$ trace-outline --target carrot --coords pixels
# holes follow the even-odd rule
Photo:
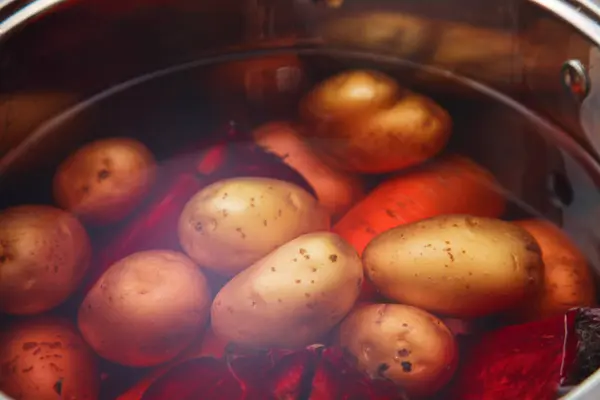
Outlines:
[[[505,200],[494,177],[485,169],[466,157],[455,155],[450,155],[422,166],[412,171],[395,177],[381,184],[356,205],[334,226],[333,231],[347,240],[361,254],[368,243],[377,235],[394,227],[443,214],[466,214],[485,217],[498,217],[504,212]],[[373,299],[373,289],[365,279],[362,299]]]
[[[595,305],[596,292],[593,277],[587,261],[584,255],[564,232],[548,221],[537,219],[528,219],[514,222],[529,232],[537,241],[542,251],[542,256],[544,263],[544,286],[538,295],[529,302],[521,305],[510,313],[519,321],[526,321],[535,320],[562,314],[575,307],[590,307]]]
[[[362,182],[358,176],[344,171],[340,171],[326,164],[315,155],[311,148],[303,141],[299,132],[300,128],[292,123],[283,121],[275,121],[260,126],[253,133],[255,143],[266,151],[280,157],[283,162],[303,176],[315,191],[320,203],[331,213],[333,219],[339,219],[357,201],[364,196],[364,192]]]

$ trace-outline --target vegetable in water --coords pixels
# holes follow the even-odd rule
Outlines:
[[[280,121],[262,125],[253,132],[254,140],[258,145],[266,151],[274,154],[281,158],[283,162],[300,173],[310,184],[314,189],[321,205],[327,209],[334,219],[338,219],[357,201],[363,196],[362,182],[358,176],[333,168],[322,161],[303,140],[299,132],[302,128],[291,123]]]
[[[531,219],[514,222],[519,226],[525,229],[535,238],[541,249],[544,266],[543,286],[536,297],[527,303],[521,304],[510,314],[520,320],[532,320],[562,314],[572,308],[591,306],[596,303],[596,291],[594,279],[585,257],[581,252],[561,230],[548,221]]]
[[[211,311],[211,324],[216,335],[226,341],[253,348],[296,348],[308,345],[322,339],[350,311],[358,296],[363,278],[362,266],[359,257],[351,246],[337,235],[327,232],[318,232],[301,236],[283,245],[231,279],[220,291],[214,299]]]
[[[496,219],[476,217],[465,215],[443,215],[388,230],[374,238],[362,254],[365,271],[371,281],[383,295],[392,300],[451,317],[464,318],[480,317],[509,309],[531,300],[542,286],[544,270],[540,249],[534,238],[523,229],[511,223]]]
[[[69,213],[54,207],[39,205],[22,205],[0,211],[0,311],[11,314],[35,314],[51,309],[60,304],[74,291],[88,269],[91,253],[91,247],[88,235],[79,221]]]
[[[409,395],[425,396],[433,394],[449,382],[455,372],[458,362],[458,349],[452,332],[436,317],[415,307],[395,304],[371,304],[359,307],[352,311],[341,324],[339,334],[339,345],[356,358],[357,368],[373,377],[390,379],[405,389]]]
[[[16,400],[97,400],[100,380],[95,356],[79,335],[74,326],[66,320],[41,317],[32,317],[5,327],[0,335],[0,362],[2,369],[0,376],[0,391]]]
[[[306,136],[316,151],[333,165],[339,168],[362,173],[386,173],[418,164],[434,156],[444,148],[450,136],[452,123],[450,116],[443,108],[427,97],[402,89],[389,77],[379,72],[364,70],[342,72],[315,86],[303,99],[300,104],[300,114],[307,127]]]
[[[55,201],[60,207],[72,212],[90,224],[103,225],[121,221],[138,207],[153,186],[156,176],[156,167],[153,155],[141,142],[128,138],[110,138],[96,141],[83,146],[63,161],[56,171],[53,184]]]
[[[182,247],[188,255],[200,265],[226,276],[231,276],[243,270],[283,244],[303,234],[329,229],[330,217],[313,196],[295,184],[275,179],[244,177],[221,180],[205,188],[192,197],[185,206],[179,220],[179,236]]]
[[[200,269],[184,254],[167,250],[151,250],[136,253],[124,258],[111,266],[94,285],[79,308],[78,319],[79,328],[84,338],[100,356],[116,363],[131,366],[152,366],[171,360],[194,341],[203,331],[208,318],[211,294],[206,279]]]

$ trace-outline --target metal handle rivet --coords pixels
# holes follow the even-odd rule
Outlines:
[[[568,60],[563,65],[561,69],[562,80],[565,87],[578,101],[582,101],[588,94],[590,89],[590,85],[588,75],[585,66],[578,60]]]

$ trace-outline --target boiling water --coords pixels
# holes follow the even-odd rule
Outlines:
[[[205,137],[221,131],[223,124],[233,120],[244,131],[267,121],[296,118],[296,101],[311,85],[337,72],[354,68],[371,68],[383,71],[394,77],[404,86],[432,97],[451,114],[454,123],[453,136],[446,151],[466,154],[493,172],[505,190],[510,203],[505,220],[532,216],[550,219],[564,228],[583,250],[596,270],[600,273],[597,245],[600,232],[593,222],[599,211],[600,194],[591,176],[600,174],[579,150],[578,146],[561,135],[560,130],[535,115],[516,102],[476,83],[434,71],[425,71],[400,60],[388,59],[362,54],[324,54],[314,50],[297,53],[302,63],[305,80],[289,80],[290,90],[274,99],[268,97],[269,92],[251,93],[243,87],[244,82],[219,73],[237,61],[225,59],[204,60],[153,73],[116,86],[85,101],[40,126],[22,146],[6,158],[0,168],[3,172],[1,206],[29,203],[52,203],[51,190],[52,175],[60,161],[79,146],[93,139],[115,136],[128,136],[144,141],[161,164],[171,161],[174,155]],[[108,364],[104,368],[111,374],[111,385],[105,385],[103,398],[110,398],[146,372]],[[76,308],[72,301],[53,312],[72,314]],[[381,181],[382,175],[368,178],[371,187]],[[105,236],[107,232],[91,232],[93,238]],[[431,76],[438,82],[444,85],[430,85]],[[282,52],[275,56],[289,57],[291,53]],[[268,55],[253,54],[254,58]]]

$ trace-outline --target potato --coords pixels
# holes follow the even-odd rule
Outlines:
[[[543,289],[539,292],[539,296],[532,301],[525,304],[520,304],[511,314],[522,320],[540,319],[564,313],[571,308],[578,307],[589,307],[595,305],[596,291],[593,277],[585,257],[569,238],[554,225],[544,220],[529,219],[514,222],[519,226],[525,229],[535,238],[541,249],[544,266]]]
[[[525,301],[541,287],[543,273],[543,265],[540,248],[534,238],[523,229],[511,223],[496,219],[459,215],[444,215],[391,229],[375,237],[367,246],[363,254],[364,267],[369,278],[384,296],[393,300],[447,316],[461,318],[478,317],[508,309]]]
[[[294,184],[267,178],[233,178],[216,182],[202,190],[190,199],[184,208],[179,221],[179,236],[182,247],[188,255],[200,265],[213,270],[222,275],[232,276],[248,267],[281,245],[305,233],[330,229],[330,219],[327,213],[310,194]]]
[[[295,348],[311,344],[320,339],[350,311],[358,296],[363,278],[362,266],[356,251],[339,236],[328,232],[317,232],[301,236],[285,244],[236,276],[224,286],[214,299],[211,310],[211,321],[213,332],[222,340],[254,348],[269,348],[274,347]]]
[[[155,180],[156,174],[155,160],[149,150],[139,141],[127,138],[110,138],[100,140],[87,144],[68,157],[58,168],[54,177],[53,188],[56,203],[61,207],[78,215],[86,222],[97,225],[105,225],[120,221],[132,212],[141,202],[148,193]]]
[[[0,336],[0,361],[2,368],[0,375],[0,391],[16,400],[94,400],[98,398],[100,374],[97,368],[95,356],[81,338],[75,328],[71,323],[61,319],[55,319],[34,317],[17,323],[6,328]]]
[[[410,396],[425,396],[433,394],[450,381],[458,365],[458,347],[452,333],[444,323],[433,315],[412,306],[393,304],[372,304],[357,308],[341,323],[339,335],[339,344],[356,358],[358,368],[375,378],[386,378],[400,384]]]
[[[32,139],[29,135],[32,131],[46,120],[52,117],[69,106],[76,103],[77,99],[77,94],[66,92],[38,91],[28,92],[8,93],[0,96],[0,137],[3,139],[0,142],[0,154],[4,155],[22,142],[27,139]]]
[[[300,114],[307,126],[305,135],[317,152],[333,165],[338,168],[361,173],[384,173],[393,171],[420,163],[434,156],[444,148],[450,136],[452,122],[448,113],[432,100],[424,96],[403,90],[390,78],[380,73],[359,70],[346,72],[335,76],[317,86],[302,99],[300,106]]]
[[[201,270],[185,255],[177,252],[165,250],[153,250],[135,253],[118,261],[107,270],[89,292],[80,307],[78,315],[79,328],[84,338],[99,355],[111,361],[130,366],[150,366],[162,363],[170,360],[192,343],[195,338],[201,334],[208,317],[211,297],[209,288]]]
[[[82,279],[90,263],[91,247],[87,233],[79,221],[70,214],[57,208],[41,205],[24,205],[6,209],[0,212],[0,312],[12,314],[34,314],[48,310],[62,303],[75,289]]]
[[[302,175],[314,190],[320,203],[327,209],[334,219],[339,218],[364,195],[362,182],[358,176],[340,171],[327,165],[315,155],[308,145],[303,141],[299,132],[300,128],[289,122],[278,121],[262,125],[253,132],[255,142],[265,150],[278,156],[288,165]]]

